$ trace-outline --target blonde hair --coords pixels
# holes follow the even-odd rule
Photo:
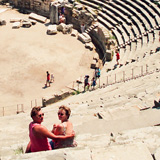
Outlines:
[[[71,109],[68,107],[63,105],[59,107],[59,110],[65,110],[66,115],[68,118],[69,119],[71,113]]]

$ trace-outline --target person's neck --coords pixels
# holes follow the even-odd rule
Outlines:
[[[68,120],[67,118],[66,120],[62,120],[61,123],[69,121]]]
[[[32,121],[34,122],[32,123],[36,123],[41,124],[41,122]]]

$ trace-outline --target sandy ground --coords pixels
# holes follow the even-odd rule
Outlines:
[[[30,107],[31,101],[36,99],[41,103],[42,97],[54,95],[58,90],[65,89],[67,85],[71,83],[81,76],[84,77],[85,73],[86,74],[92,75],[93,71],[90,68],[90,63],[92,60],[94,54],[96,54],[95,51],[91,51],[87,50],[83,44],[74,37],[70,35],[64,35],[60,32],[55,35],[47,35],[46,32],[47,28],[47,24],[38,23],[30,28],[12,29],[12,23],[9,22],[11,18],[28,18],[28,15],[24,15],[19,13],[15,10],[10,9],[0,14],[0,19],[4,19],[8,22],[6,26],[0,26],[0,50],[0,74],[0,104],[2,108],[7,106],[11,107],[14,106],[14,107],[18,104],[24,104],[24,107]],[[52,86],[45,89],[43,88],[45,84],[46,80],[46,70],[54,74],[55,78],[55,82],[50,85]],[[5,7],[0,6],[0,10]]]

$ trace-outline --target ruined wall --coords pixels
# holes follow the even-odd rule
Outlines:
[[[92,40],[95,45],[99,50],[99,53],[101,58],[105,57],[104,61],[108,61],[112,60],[112,56],[111,52],[109,52],[107,47],[107,43],[108,39],[107,41],[105,34],[104,36],[104,32],[102,28],[98,27],[95,29],[93,29],[90,33],[90,37],[91,35]]]
[[[94,20],[94,19],[93,15],[85,10],[81,9],[81,10],[76,9],[71,5],[65,5],[65,10],[66,22],[69,24],[73,24],[74,28],[78,30],[80,32],[81,32],[80,28],[81,24],[84,24],[86,28],[86,29],[90,27],[92,24]]]
[[[49,7],[50,3],[54,1],[55,0],[10,0],[9,2],[12,4],[16,7],[22,9],[26,9],[31,10],[38,14],[45,16],[49,18],[49,12],[50,14]]]
[[[73,5],[65,5],[65,11],[67,23],[69,23],[73,24],[74,28],[80,32],[81,32],[80,26],[82,25],[80,24],[84,24],[87,30],[93,23],[94,23],[96,18],[97,18],[97,16],[92,10],[92,13],[83,8],[83,6],[78,5],[78,10],[77,8],[72,6]],[[99,51],[99,54],[102,60],[105,57],[104,61],[110,61],[112,59],[112,55],[110,51],[109,53],[107,42],[108,42],[108,39],[104,33],[105,33],[103,29],[101,27],[97,27],[97,28],[92,30],[89,34],[91,36],[92,40],[92,41],[96,47]]]
[[[31,0],[31,10],[32,10],[37,13],[47,17],[49,17],[49,11],[50,13],[49,9],[49,6],[52,1],[53,0]]]

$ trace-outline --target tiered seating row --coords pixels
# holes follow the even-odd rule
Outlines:
[[[129,44],[130,46],[131,42],[134,42],[138,40],[136,39],[141,39],[144,35],[148,36],[149,33],[153,33],[154,29],[158,29],[160,27],[158,22],[159,16],[158,10],[152,5],[149,5],[147,0],[145,2],[129,0],[117,1],[119,0],[114,0],[110,3],[103,0],[104,1],[96,0],[90,0],[88,1],[84,0],[80,0],[81,3],[87,6],[89,6],[95,9],[99,10],[98,17],[98,21],[104,26],[109,29],[113,31],[113,33],[117,39],[119,49]],[[156,15],[155,15],[149,10],[149,6],[154,11]],[[147,38],[148,42],[149,38]],[[142,11],[143,8],[143,13]],[[143,39],[142,42],[143,44]]]

